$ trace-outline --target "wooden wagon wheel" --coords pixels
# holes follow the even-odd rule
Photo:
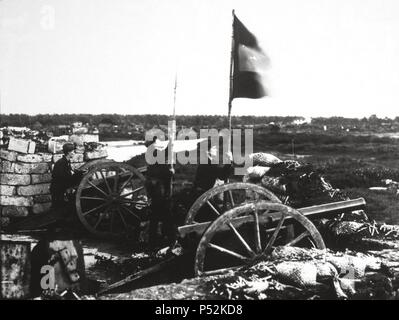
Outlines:
[[[131,166],[124,163],[110,162],[98,164],[94,167],[84,176],[79,185],[76,194],[76,209],[78,217],[85,228],[91,233],[97,236],[106,237],[119,237],[134,234],[143,219],[144,210],[147,206],[147,198],[144,186],[145,178],[138,170]]]
[[[275,246],[286,246],[315,247],[319,249],[325,249],[325,244],[319,232],[311,221],[298,211],[283,204],[261,201],[257,203],[250,203],[231,209],[215,220],[204,233],[197,247],[194,270],[196,276],[213,273],[217,270],[256,263],[269,255]],[[289,241],[285,234],[288,224],[295,224],[295,237]]]
[[[218,186],[209,190],[201,195],[194,203],[189,210],[186,217],[185,224],[193,224],[199,222],[212,221],[228,210],[245,202],[265,200],[277,203],[281,203],[278,197],[268,190],[260,186],[250,183],[236,182]]]

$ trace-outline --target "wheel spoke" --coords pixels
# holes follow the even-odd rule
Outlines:
[[[110,193],[112,192],[108,182],[101,169],[100,171],[100,175],[101,173],[102,179],[103,179],[105,183],[109,193]]]
[[[137,188],[134,190],[126,194],[121,195],[121,197],[125,198],[126,197],[135,193],[145,188],[142,186],[138,188]]]
[[[233,206],[234,208],[235,204],[232,192],[230,189],[228,192],[231,204],[232,204],[232,208]]]
[[[134,176],[134,174],[131,174],[128,178],[122,185],[120,189],[121,192],[128,184]]]
[[[128,230],[128,226],[123,216],[123,214],[120,209],[121,208],[117,208],[118,212],[122,222],[123,222],[124,225],[126,230]]]
[[[87,181],[88,183],[89,184],[100,192],[107,197],[108,195],[101,189],[90,181]]]
[[[239,259],[239,260],[247,262],[248,260],[248,258],[241,255],[237,253],[223,247],[221,247],[217,245],[210,243],[209,242],[208,247],[209,247],[214,249],[220,252],[234,257]]]
[[[274,232],[266,246],[263,252],[264,254],[268,254],[267,253],[270,249],[274,243],[283,224],[285,219],[285,213],[282,213],[282,216]]]
[[[95,197],[81,196],[80,199],[91,200],[106,201],[106,199],[102,198]]]
[[[209,200],[206,201],[208,202],[206,202],[211,209],[218,215],[216,216],[220,216],[220,212],[215,208]]]
[[[297,243],[306,237],[310,235],[311,234],[307,231],[306,231],[302,233],[297,237],[285,245],[286,246],[291,246]]]
[[[256,240],[255,238],[256,251],[257,253],[261,253],[262,248],[261,247],[261,242],[259,224],[259,217],[257,209],[255,207],[254,212],[254,220],[255,234]]]
[[[93,228],[96,229],[97,229],[97,228],[101,222],[104,216],[105,215],[100,214],[99,217],[96,222]]]
[[[95,211],[105,207],[109,204],[107,203],[103,203],[105,204],[101,204],[101,205],[89,210],[90,211],[83,212],[82,215],[85,216],[93,212],[95,212]]]
[[[127,207],[126,206],[122,204],[121,207],[122,208],[126,210],[129,214],[133,216],[139,221],[141,221],[139,217],[132,211]]]
[[[250,255],[252,258],[256,256],[255,252],[253,252],[253,251],[248,244],[237,230],[233,225],[233,224],[229,222],[228,225],[236,236],[240,242],[244,247]]]

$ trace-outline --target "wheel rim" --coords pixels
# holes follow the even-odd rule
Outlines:
[[[97,160],[92,160],[83,164],[83,165],[79,167],[79,170],[90,170],[96,166],[99,166],[97,165],[107,163],[111,163],[115,162],[113,160],[105,159],[95,159]]]
[[[208,228],[203,235],[197,247],[194,270],[196,276],[213,273],[217,270],[252,264],[265,259],[273,250],[274,246],[290,246],[313,247],[320,249],[325,249],[324,241],[314,224],[298,211],[282,204],[261,201],[257,203],[249,203],[232,209],[216,219]],[[288,227],[293,222],[296,226],[297,233],[294,238],[289,240],[285,237]]]
[[[236,183],[231,183],[218,186],[207,191],[198,198],[190,208],[185,221],[185,225],[190,224],[207,221],[212,221],[228,210],[245,202],[257,201],[264,200],[276,203],[281,203],[280,199],[268,190],[260,186],[254,184],[238,182]],[[211,215],[205,213],[205,210],[212,213]]]
[[[144,186],[145,177],[138,170],[133,167],[123,163],[112,162],[99,164],[92,168],[83,178],[77,190],[76,197],[76,209],[78,217],[85,228],[91,233],[97,236],[106,237],[120,237],[133,234],[138,229],[147,205],[147,198]]]

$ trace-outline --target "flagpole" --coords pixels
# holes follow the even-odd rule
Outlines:
[[[228,151],[231,152],[231,144],[232,124],[232,119],[231,114],[233,95],[233,87],[234,59],[234,45],[235,47],[234,38],[234,21],[235,11],[233,8],[232,13],[232,29],[231,50],[230,60],[229,81],[229,90],[228,111],[229,132],[228,147]]]
[[[170,148],[169,146],[170,163],[170,167],[172,171],[174,167],[174,160],[173,145],[176,132],[176,100],[177,80],[177,70],[175,74],[174,95],[173,111],[172,120],[172,131],[169,140]],[[173,176],[170,181],[170,196],[172,196],[173,192]]]

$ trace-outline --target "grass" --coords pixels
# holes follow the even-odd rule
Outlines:
[[[269,152],[276,155],[280,154],[282,159],[293,158],[288,156],[292,151],[292,139],[295,143],[295,153],[311,155],[297,161],[310,163],[314,166],[315,170],[321,173],[334,188],[338,188],[347,193],[350,198],[356,198],[361,197],[365,198],[367,204],[365,210],[369,217],[379,222],[384,222],[390,224],[399,224],[399,196],[391,192],[368,190],[373,186],[385,186],[382,179],[391,179],[399,182],[399,145],[398,140],[373,136],[333,136],[301,133],[300,134],[275,133],[267,136],[262,134],[254,138],[254,151]]]
[[[399,196],[394,193],[383,191],[374,191],[362,188],[349,188],[344,190],[350,198],[354,198],[363,197],[366,201],[366,208],[365,210],[369,217],[381,223],[394,224],[399,224],[399,209],[398,211],[399,203]]]

